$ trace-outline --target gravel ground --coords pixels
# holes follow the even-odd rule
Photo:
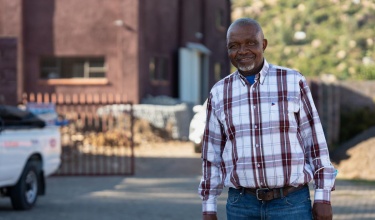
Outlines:
[[[144,144],[136,149],[136,172],[135,176],[91,177],[51,177],[47,179],[47,195],[39,198],[37,206],[29,211],[13,211],[7,198],[0,199],[0,220],[60,220],[64,219],[75,220],[89,219],[94,220],[182,220],[201,219],[201,203],[196,191],[200,179],[201,167],[200,155],[193,152],[193,147],[190,143],[182,142],[169,142],[161,144]],[[354,219],[363,220],[375,219],[375,182],[367,181],[359,181],[337,180],[336,189],[332,194],[333,202],[334,220]],[[226,192],[219,198],[219,219],[225,219],[225,206]]]

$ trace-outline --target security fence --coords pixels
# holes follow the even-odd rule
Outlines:
[[[58,117],[57,122],[61,125],[62,161],[61,165],[55,175],[61,176],[66,175],[133,175],[135,171],[134,156],[134,134],[133,129],[134,123],[133,104],[127,101],[125,97],[119,94],[98,94],[94,95],[88,94],[34,94],[23,94],[23,104],[31,103],[54,103]],[[104,115],[97,113],[98,109],[105,106],[115,104],[127,105],[129,107],[115,114],[109,113]]]

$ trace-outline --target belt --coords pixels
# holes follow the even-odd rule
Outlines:
[[[308,185],[304,184],[297,187],[289,186],[281,188],[267,189],[269,188],[257,188],[259,189],[253,188],[239,188],[239,190],[243,190],[243,192],[251,194],[256,196],[258,200],[267,201],[269,201],[275,199],[284,197],[291,193],[299,190],[307,186]]]

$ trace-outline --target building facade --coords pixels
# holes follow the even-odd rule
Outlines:
[[[231,72],[225,45],[226,31],[230,23],[230,0],[222,0],[82,0],[0,0],[0,103],[16,104],[21,101],[23,93],[79,94],[83,93],[100,94],[104,93],[125,94],[129,101],[137,103],[149,95],[156,96],[162,95],[174,97],[192,103],[202,103],[207,96],[210,87],[218,80]]]

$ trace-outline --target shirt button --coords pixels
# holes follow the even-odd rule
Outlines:
[[[256,106],[256,105],[254,105],[253,107],[255,110]]]
[[[259,164],[256,166],[260,167],[262,165]]]
[[[253,126],[256,128],[257,128],[257,125]]]
[[[256,144],[256,147],[259,147],[259,144]]]

